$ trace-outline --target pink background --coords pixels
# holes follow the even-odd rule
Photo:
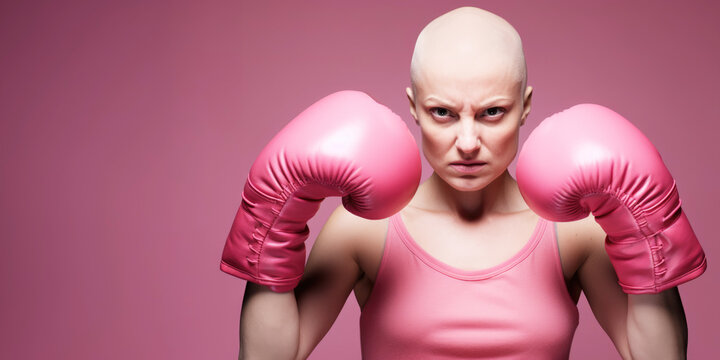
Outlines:
[[[240,201],[241,188],[253,159],[276,131],[313,101],[341,89],[364,90],[410,120],[403,89],[408,83],[409,61],[416,34],[432,18],[469,1],[302,1],[184,1],[162,2],[133,0],[120,2],[66,1],[1,2],[0,7],[0,280],[0,359],[229,359],[237,357],[238,322],[244,282],[219,271],[220,252]],[[476,3],[503,16],[516,26],[525,44],[531,84],[535,87],[533,110],[522,137],[547,115],[583,101],[608,105],[634,122],[657,146],[678,183],[685,208],[710,260],[707,274],[681,288],[689,325],[689,358],[711,358],[717,352],[720,246],[715,240],[719,192],[713,178],[719,177],[717,136],[720,113],[717,98],[720,57],[720,5],[710,1],[577,2],[573,1],[485,1]],[[359,359],[358,307],[352,296],[332,329],[310,359]],[[572,349],[572,359],[605,359],[618,357],[581,299],[582,320]],[[338,200],[327,201],[310,225],[314,237]]]

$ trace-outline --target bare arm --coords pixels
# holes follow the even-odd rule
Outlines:
[[[248,282],[243,300],[240,323],[240,352],[239,359],[251,360],[258,359],[294,359],[298,350],[299,328],[299,315],[294,292],[276,293],[265,286]]]
[[[657,294],[650,294],[628,295],[628,341],[633,359],[685,359],[687,354],[687,341],[688,333],[685,315],[679,292],[676,287]]]
[[[240,359],[250,360],[261,359],[305,359],[325,335],[334,322],[362,273],[356,261],[356,241],[361,241],[368,233],[367,225],[370,221],[359,218],[340,207],[331,215],[318,236],[311,251],[302,280],[294,292],[274,293],[264,286],[248,283],[241,313],[240,336]]]
[[[588,257],[578,270],[580,283],[593,312],[599,323],[609,336],[624,359],[685,359],[687,346],[687,328],[684,310],[676,287],[657,294],[628,295],[623,292],[617,282],[617,277],[604,248],[605,232],[589,217],[580,223],[584,230],[581,235],[587,239]]]

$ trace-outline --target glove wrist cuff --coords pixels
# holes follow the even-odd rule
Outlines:
[[[606,240],[606,249],[618,277],[619,283],[625,293],[629,294],[658,293],[691,280],[701,275],[707,267],[705,255],[684,213],[681,213],[675,222],[664,230],[650,237],[614,241],[610,236]]]

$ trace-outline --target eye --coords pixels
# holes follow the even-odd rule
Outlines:
[[[444,108],[440,108],[436,107],[437,108],[431,108],[430,111],[432,114],[440,117],[444,117],[449,115],[449,111],[448,110]]]
[[[495,118],[503,115],[506,111],[504,108],[500,107],[493,107],[486,109],[482,116],[485,117]]]
[[[430,114],[435,118],[439,120],[447,120],[453,116],[449,109],[438,107],[434,107],[429,110]]]

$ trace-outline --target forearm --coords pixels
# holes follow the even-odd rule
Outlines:
[[[294,292],[275,293],[264,286],[248,282],[243,302],[240,323],[240,352],[239,359],[249,360],[264,359],[295,359],[299,341],[299,319],[297,303]]]
[[[687,350],[687,325],[682,303],[677,288],[672,288],[657,294],[650,294],[628,295],[628,307],[627,334],[630,352],[633,359],[685,359]]]

